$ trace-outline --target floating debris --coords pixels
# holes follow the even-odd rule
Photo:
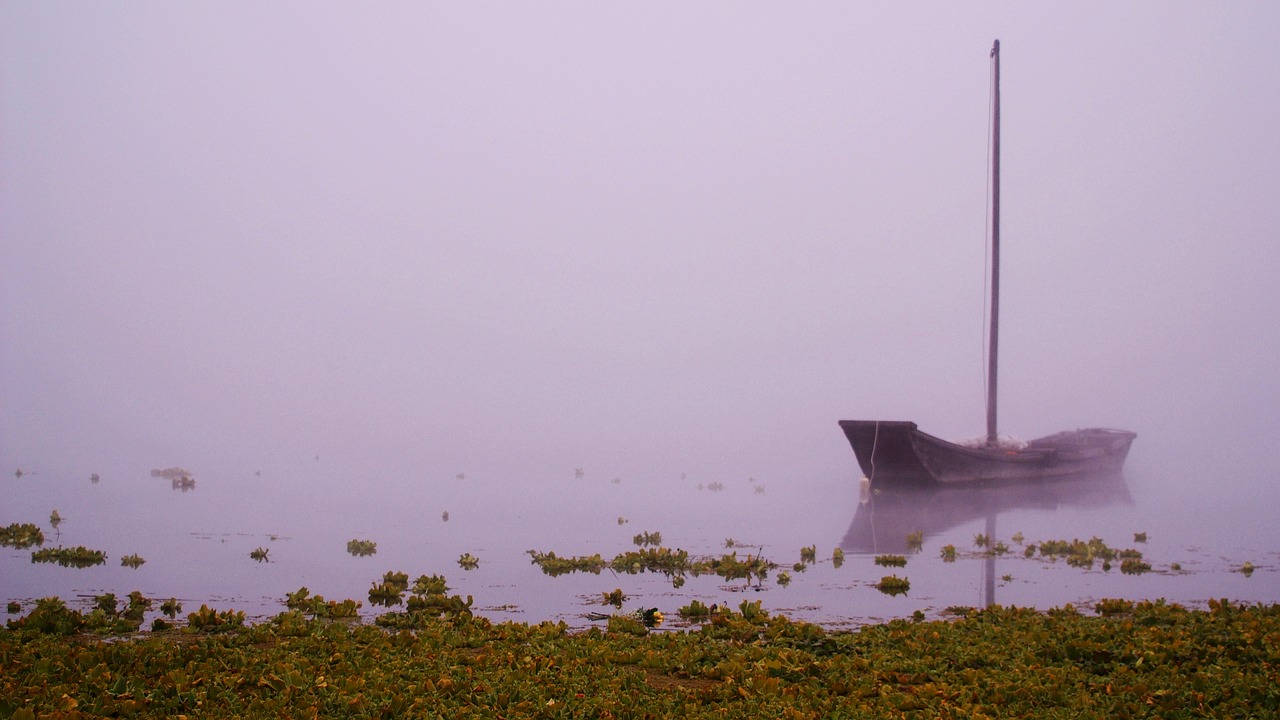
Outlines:
[[[100,480],[99,474],[95,472],[91,474],[90,478],[91,484],[98,484]]]
[[[450,513],[447,510],[443,512],[441,517],[443,522],[448,522],[450,517]]]

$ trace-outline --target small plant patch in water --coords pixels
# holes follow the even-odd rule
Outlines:
[[[121,565],[135,569],[139,567],[146,562],[144,558],[136,554],[130,554],[132,555],[125,556],[121,558]]]
[[[816,545],[811,545],[802,548],[800,552],[801,563],[811,564],[816,562]]]
[[[20,603],[16,601],[9,601],[7,604],[7,612],[10,614],[16,614],[21,612],[22,608]]]
[[[33,563],[56,563],[60,566],[82,568],[103,564],[108,558],[104,551],[92,550],[82,546],[72,548],[56,547],[43,549],[33,552],[31,559]]]
[[[779,573],[776,580],[779,585],[785,587],[789,585],[792,579],[790,573],[784,571]]]
[[[877,566],[892,567],[904,567],[907,563],[907,557],[899,555],[877,555],[874,561]]]
[[[259,547],[250,552],[249,556],[254,560],[258,562],[267,562],[268,560],[269,549],[261,547]]]
[[[245,623],[245,613],[241,611],[230,610],[216,611],[202,604],[199,610],[188,615],[188,628],[194,631],[209,633],[218,633],[234,631],[243,627]]]
[[[458,560],[459,566],[465,570],[472,570],[478,567],[479,563],[479,559],[470,553],[464,553]]]
[[[990,540],[986,534],[982,533],[977,533],[974,538],[974,543],[976,547],[984,548],[988,546]]]
[[[626,598],[626,596],[620,588],[607,592],[603,592],[603,604],[611,605],[620,609]]]
[[[646,531],[633,536],[633,543],[637,546],[660,546],[662,543],[662,537],[660,532],[650,532]]]
[[[685,620],[697,622],[703,621],[711,617],[712,609],[695,598],[687,605],[682,607],[677,610],[678,615]]]
[[[904,594],[908,592],[910,588],[910,584],[908,578],[900,578],[894,575],[884,576],[875,586],[879,591],[885,594],[892,595]]]
[[[1151,566],[1147,563],[1139,559],[1129,558],[1121,561],[1121,573],[1129,575],[1137,575],[1142,574],[1151,570]]]
[[[162,613],[170,618],[174,618],[177,614],[182,612],[182,603],[175,598],[171,598],[162,603],[160,608]]]
[[[50,515],[50,523],[52,527],[56,529],[59,526],[63,519],[55,508]]]
[[[31,523],[14,523],[0,529],[0,545],[17,549],[26,549],[30,547],[43,545],[45,539],[42,530],[37,526]]]
[[[375,541],[352,539],[347,544],[347,552],[353,556],[358,557],[362,557],[371,556],[377,553],[377,545]]]
[[[1024,541],[1024,537],[1021,531],[1016,531],[1011,539],[1014,543],[1018,545],[1022,545]]]
[[[842,566],[844,559],[844,552],[842,548],[837,547],[833,550],[832,559],[833,567],[838,569]]]
[[[1237,570],[1242,574],[1247,577],[1251,576],[1255,569],[1254,565],[1251,562],[1247,561]]]
[[[923,543],[923,531],[915,531],[906,536],[907,548],[913,552],[918,552],[922,549]]]
[[[948,544],[941,549],[941,556],[944,562],[954,562],[956,559],[956,549],[954,545]]]
[[[1143,543],[1147,542],[1147,532],[1134,532],[1134,543]]]

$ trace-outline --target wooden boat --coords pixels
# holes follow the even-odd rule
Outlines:
[[[999,249],[1000,83],[999,44],[996,40],[991,51],[992,66],[991,247],[991,295],[988,345],[987,424],[986,438],[976,443],[953,443],[920,431],[914,421],[844,420],[838,422],[854,450],[865,479],[872,488],[915,485],[1019,482],[1064,478],[1120,470],[1136,433],[1106,428],[1090,428],[1062,432],[1022,443],[1000,439],[996,425],[999,287]]]

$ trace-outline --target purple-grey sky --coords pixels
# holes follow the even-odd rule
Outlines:
[[[1271,436],[1280,429],[1276,271],[1280,269],[1280,6],[1272,3],[645,3],[82,3],[0,2],[0,461],[7,467],[104,462],[284,464],[322,452],[435,469],[589,466],[609,475],[852,473],[852,456],[835,423],[842,418],[914,419],[935,435],[970,435],[983,429],[982,334],[989,46],[1001,39],[1004,80],[1002,422],[1003,430],[1025,437],[1088,424],[1137,430],[1134,460],[1196,442],[1205,425],[1242,424]]]

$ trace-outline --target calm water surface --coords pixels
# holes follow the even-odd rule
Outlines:
[[[140,591],[152,598],[181,598],[188,613],[203,603],[265,617],[281,611],[284,594],[304,586],[331,599],[356,598],[371,616],[367,588],[387,570],[447,576],[451,593],[474,596],[476,611],[495,620],[562,620],[575,627],[589,626],[587,613],[613,611],[599,603],[600,594],[620,587],[628,597],[623,609],[657,607],[670,615],[693,599],[726,604],[759,599],[766,608],[836,628],[987,603],[1047,608],[1111,598],[1157,599],[1202,607],[1211,597],[1268,603],[1280,599],[1280,564],[1271,515],[1273,493],[1249,494],[1171,476],[1136,447],[1125,476],[1109,482],[979,492],[951,491],[920,497],[874,495],[863,504],[850,455],[848,472],[789,477],[617,477],[585,470],[490,471],[474,476],[449,470],[358,467],[313,456],[269,470],[189,466],[197,487],[185,492],[150,474],[148,465],[42,469],[0,481],[0,524],[34,522],[46,531],[46,547],[82,545],[108,553],[108,563],[83,570],[30,562],[31,551],[0,547],[0,597],[23,602],[53,594],[87,606],[95,593]],[[530,562],[528,550],[610,557],[633,548],[634,534],[660,531],[664,545],[707,556],[723,554],[731,538],[741,554],[760,552],[782,566],[759,585],[701,575],[677,589],[661,574],[573,574],[549,578]],[[1136,577],[1096,566],[1090,571],[1023,555],[1016,533],[1027,543],[1099,537],[1113,548],[1138,548],[1154,570]],[[1011,551],[992,561],[975,544],[975,536],[990,529]],[[885,596],[872,585],[889,573],[910,579],[907,595]],[[345,549],[352,538],[376,541],[377,554],[353,558]],[[819,562],[801,571],[791,568],[805,546],[816,545]],[[875,566],[875,554],[907,554],[905,569]],[[138,570],[119,566],[119,558],[136,552],[147,560]],[[456,561],[465,552],[479,557],[479,568],[464,571]],[[919,551],[907,547],[906,535],[919,530],[925,534]],[[959,551],[955,562],[943,562],[940,549],[951,543]],[[269,562],[257,563],[248,556],[257,547],[269,548]],[[830,559],[838,546],[847,556],[839,569]],[[55,508],[64,520],[55,531],[48,519]],[[1250,577],[1237,570],[1246,560],[1257,568]],[[793,580],[784,588],[776,578],[785,569]]]

